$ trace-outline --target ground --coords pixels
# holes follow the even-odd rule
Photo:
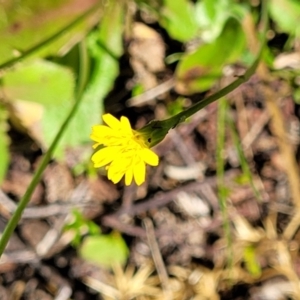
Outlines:
[[[68,150],[64,160],[53,159],[48,165],[0,262],[0,299],[225,299],[299,299],[299,207],[300,203],[299,178],[300,111],[289,81],[279,76],[274,76],[263,61],[258,70],[250,79],[225,97],[207,106],[170,131],[163,141],[153,148],[160,158],[158,167],[147,167],[146,181],[140,186],[135,185],[125,186],[123,181],[115,185],[106,178],[105,170],[94,170],[91,165],[81,172],[76,169],[83,153],[91,148],[92,142]],[[222,75],[209,90],[187,94],[185,85],[176,81],[176,64],[165,65],[164,57],[183,49],[183,44],[171,38],[157,22],[148,23],[139,14],[130,39],[124,41],[125,52],[118,61],[120,72],[105,100],[105,111],[119,117],[123,115],[128,117],[133,128],[141,128],[153,119],[163,119],[187,108],[219,90],[243,74],[247,68],[238,63],[231,64],[224,69]],[[33,136],[15,127],[13,121],[9,120],[10,155],[11,161],[0,191],[0,230],[4,227],[30,183],[45,151]],[[96,248],[90,261],[82,249],[87,237],[93,235],[105,237],[107,252]],[[100,259],[101,254],[110,259],[125,255],[123,262],[108,266]],[[287,37],[275,33],[275,37],[268,42],[283,46]],[[132,88],[141,85],[144,91],[135,97],[131,96]],[[288,55],[275,62],[290,66]],[[74,230],[74,213],[80,222],[79,231]],[[102,231],[93,233],[94,226]]]

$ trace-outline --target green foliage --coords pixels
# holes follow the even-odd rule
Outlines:
[[[246,10],[242,5],[234,3],[232,0],[217,0],[215,1],[206,0],[202,1],[197,1],[195,9],[196,9],[196,20],[198,24],[200,31],[200,35],[203,40],[207,42],[212,42],[221,34],[226,23],[229,18],[233,17],[238,20],[242,20],[245,14]]]
[[[296,0],[271,0],[269,7],[271,16],[280,29],[284,32],[299,36],[300,32],[300,25],[299,21],[300,15],[300,2]]]
[[[222,69],[224,65],[235,61],[241,54],[245,45],[245,35],[239,23],[236,19],[231,18],[227,22],[221,35],[212,43],[199,46],[194,52],[185,54],[179,64],[176,71],[177,84],[177,88],[181,93],[190,94],[204,91],[210,88],[220,76],[222,73]]]
[[[8,114],[4,107],[0,103],[0,158],[1,156],[0,163],[0,184],[1,184],[6,174],[7,169],[9,164],[9,150],[8,148],[9,140],[6,134],[7,129],[8,127],[6,122],[7,120]]]
[[[72,241],[72,245],[77,248],[78,248],[80,256],[84,259],[90,262],[95,263],[103,267],[109,268],[115,264],[119,264],[123,265],[127,260],[129,251],[125,242],[120,234],[116,232],[113,232],[109,234],[102,234],[99,226],[92,221],[85,219],[81,213],[77,210],[73,210],[73,221],[64,227],[65,231],[71,231],[74,233],[74,237]]]
[[[300,104],[300,88],[296,88],[294,91],[293,96],[295,103]]]
[[[82,241],[82,235],[86,234],[89,235],[97,235],[101,234],[101,230],[98,225],[91,221],[84,218],[82,214],[77,210],[74,209],[72,213],[72,217],[73,217],[72,221],[64,227],[65,232],[66,231],[71,231],[74,233],[74,237],[72,241],[72,245],[75,247],[78,247]]]
[[[138,95],[142,94],[145,90],[142,84],[137,84],[133,87],[132,92],[132,97],[138,96]]]
[[[195,9],[194,5],[188,0],[179,0],[175,1],[171,0],[164,0],[163,6],[161,12],[160,24],[166,29],[171,37],[177,40],[182,42],[186,42],[190,40],[196,36],[198,30],[198,26],[196,20],[194,11]]]
[[[249,273],[255,277],[259,277],[261,275],[262,271],[260,266],[257,260],[255,249],[251,244],[244,249],[244,258],[245,266]]]
[[[21,1],[10,1],[6,0],[0,7],[0,36],[2,41],[0,49],[0,64],[9,60],[33,47],[59,31],[90,8],[92,4],[85,4],[85,0],[77,1],[71,1],[67,0],[57,1],[48,0],[40,1],[33,1],[29,0]],[[80,36],[90,30],[95,23],[95,18],[86,18],[77,24],[72,29],[68,30],[59,38],[46,47],[44,47],[35,52],[35,56],[56,55],[58,52],[63,53],[78,41]]]
[[[8,69],[4,75],[2,88],[3,94],[12,102],[13,108],[22,104],[22,113],[13,118],[21,123],[16,126],[24,128],[43,148],[48,149],[66,116],[74,105],[75,79],[74,73],[69,69],[58,64],[46,60],[36,59],[21,64],[16,68]],[[70,147],[75,147],[88,142],[92,125],[99,123],[102,112],[102,104],[104,98],[110,90],[119,71],[118,66],[118,58],[122,53],[123,5],[114,5],[112,0],[106,8],[107,12],[98,29],[92,32],[87,38],[88,49],[94,66],[81,106],[74,117],[55,151],[55,157],[62,159],[64,155],[64,150]],[[37,103],[41,106],[32,106],[31,102]]]
[[[226,187],[225,182],[225,164],[224,151],[225,147],[226,125],[226,116],[228,108],[228,103],[226,98],[221,98],[218,104],[218,110],[217,133],[216,163],[217,186],[218,192],[218,199],[221,211],[224,221],[223,227],[226,240],[228,247],[228,257],[229,265],[233,264],[233,255],[232,242],[229,217],[227,206],[228,197],[230,194],[230,190]]]
[[[243,185],[248,184],[250,183],[250,179],[248,175],[249,174],[243,173],[238,175],[234,178],[234,182],[239,185]]]
[[[39,103],[48,108],[52,106],[56,107],[62,103],[73,100],[74,82],[75,81],[74,76],[70,70],[52,62],[40,59],[27,62],[9,70],[4,74],[3,81],[3,86],[2,90],[8,99],[13,100],[33,101]]]
[[[175,101],[171,102],[167,107],[168,114],[171,116],[173,116],[183,111],[184,109],[185,102],[185,98],[183,97],[178,97]]]
[[[191,1],[185,0],[176,1],[168,0],[164,0],[162,8],[160,12],[160,17],[159,21],[162,27],[164,27],[172,38],[181,42],[188,42],[194,39],[201,39],[207,42],[212,42],[220,35],[228,19],[232,17],[242,21],[247,9],[243,6],[235,3],[231,0],[217,0],[213,1],[209,0],[205,0],[197,1],[194,5]]]
[[[92,58],[93,68],[86,91],[83,96],[82,104],[81,105],[65,134],[62,142],[64,143],[63,148],[67,146],[75,146],[89,141],[89,137],[92,125],[99,123],[103,108],[103,100],[112,87],[116,77],[119,73],[118,57],[123,53],[122,43],[123,17],[124,9],[122,5],[115,5],[115,1],[110,1],[110,5],[107,6],[105,13],[100,26],[87,37],[87,44],[89,53]],[[49,140],[53,139],[53,134],[50,135]],[[48,122],[49,126],[51,126],[51,122]]]
[[[116,232],[111,233],[106,235],[90,236],[85,238],[80,248],[80,256],[88,261],[99,265],[103,267],[110,268],[115,264],[119,264],[124,265],[128,257],[129,251],[125,242],[120,234]]]
[[[229,126],[233,140],[234,145],[237,152],[238,159],[243,173],[242,174],[239,178],[239,183],[249,183],[254,193],[257,200],[258,201],[262,202],[262,197],[260,193],[256,187],[254,183],[253,176],[246,158],[237,132],[233,121],[231,118],[227,118],[227,123]]]

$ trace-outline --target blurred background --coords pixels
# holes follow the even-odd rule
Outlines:
[[[137,299],[254,299],[300,299],[300,258],[299,254],[300,194],[299,182],[300,136],[300,2],[295,0],[268,0],[269,27],[265,34],[262,29],[262,0],[175,0],[97,0],[24,1],[2,0],[0,6],[0,229],[3,230],[32,179],[39,164],[75,103],[81,101],[78,109],[60,141],[0,262],[0,299],[118,299],[122,300]],[[106,177],[105,168],[95,170],[90,160],[92,154],[91,127],[102,122],[101,114],[110,113],[116,117],[127,116],[133,128],[138,129],[154,119],[166,119],[201,101],[242,76],[255,60],[264,34],[267,40],[258,70],[248,81],[226,96],[207,106],[173,130],[153,149],[160,157],[160,166],[148,169],[144,185],[125,187],[123,181],[115,186]],[[81,95],[81,77],[87,82]]]

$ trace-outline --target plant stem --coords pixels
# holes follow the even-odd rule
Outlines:
[[[226,248],[228,252],[228,264],[232,267],[232,262],[233,254],[230,224],[227,205],[228,191],[226,188],[224,180],[225,174],[225,159],[224,159],[225,141],[226,116],[228,109],[228,104],[227,99],[223,98],[218,102],[217,133],[217,138],[216,161],[216,170],[218,193],[218,197],[220,208],[222,214],[223,220],[223,228],[225,235],[226,240],[228,244],[227,244]]]
[[[80,68],[77,93],[76,94],[76,100],[73,107],[68,115],[54,139],[48,150],[42,159],[40,164],[37,169],[32,180],[27,189],[24,195],[18,204],[18,205],[10,220],[8,222],[5,228],[1,237],[0,244],[0,258],[3,253],[9,240],[13,233],[18,223],[22,216],[23,212],[28,204],[33,193],[37,185],[40,181],[41,176],[52,157],[54,151],[64,132],[72,119],[76,113],[81,101],[84,89],[86,85],[88,70],[87,57],[85,43],[81,41],[80,46]]]
[[[164,120],[155,120],[151,122],[140,130],[140,132],[148,132],[152,131],[152,142],[149,143],[149,146],[152,147],[159,143],[166,135],[170,129],[175,127],[200,110],[213,102],[225,96],[250,79],[250,78],[255,72],[260,62],[263,52],[266,40],[266,34],[268,26],[268,0],[264,0],[262,3],[262,16],[261,20],[262,26],[262,36],[260,48],[257,54],[256,58],[252,64],[247,70],[244,75],[239,77],[234,81],[230,84],[217,92],[206,98],[196,103],[187,109],[175,115],[168,119]]]
[[[239,138],[234,122],[232,118],[228,116],[226,120],[229,125],[233,141],[233,143],[235,146],[242,171],[243,175],[245,175],[251,187],[258,202],[262,203],[262,197],[259,191],[256,187],[254,181],[250,168],[244,153],[243,151],[242,144]]]

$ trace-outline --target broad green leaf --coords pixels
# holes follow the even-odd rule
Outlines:
[[[299,35],[300,33],[300,22],[299,24],[300,16],[300,2],[297,0],[271,0],[269,6],[270,14],[274,21],[282,31],[289,33],[295,35],[293,34]]]
[[[56,1],[48,0],[38,1],[26,0],[20,1],[4,0],[0,7],[0,39],[5,42],[1,42],[0,53],[0,64],[20,55],[24,52],[45,40],[60,31],[69,24],[96,4],[96,0],[87,1],[81,0],[68,0]],[[87,31],[94,26],[98,19],[94,14],[81,21],[70,30],[67,31],[59,38],[55,42],[39,51],[39,56],[53,55],[58,53],[63,54],[73,45],[78,42]]]
[[[176,72],[176,89],[179,93],[188,94],[205,91],[210,88],[221,75],[224,65],[234,62],[240,56],[245,44],[245,36],[240,24],[236,19],[231,18],[227,22],[221,35],[212,43],[201,45],[195,52],[185,54],[177,67]]]
[[[115,80],[119,73],[119,66],[118,57],[123,53],[122,41],[124,6],[119,1],[110,1],[105,10],[104,16],[98,29],[90,34],[87,39],[88,48],[93,60],[93,69],[86,92],[84,93],[81,105],[70,125],[65,133],[61,143],[61,148],[66,148],[66,146],[75,146],[79,144],[90,142],[89,136],[91,132],[91,127],[100,122],[100,117],[103,111],[103,100],[112,88]],[[53,140],[55,132],[52,131],[51,117],[49,120],[44,122],[46,136],[48,143]],[[53,118],[58,113],[55,109],[50,112]]]
[[[200,29],[200,33],[201,39],[207,42],[211,42],[215,40],[221,33],[227,21],[230,17],[234,17],[238,19],[242,19],[245,13],[245,8],[239,4],[239,5],[235,4],[232,0],[217,0],[213,1],[209,0],[202,0],[196,2],[195,6],[196,20],[198,25]]]
[[[18,112],[17,119],[21,120],[22,126],[26,128],[29,132],[46,150],[50,145],[64,120],[74,104],[74,75],[69,69],[48,61],[39,60],[20,65],[16,68],[7,71],[3,79],[3,91],[12,101],[16,111]],[[118,56],[122,54],[122,40],[123,6],[111,0],[99,29],[88,35],[87,42],[90,54],[93,59],[93,70],[82,103],[66,131],[55,152],[55,158],[63,158],[64,150],[68,148],[88,143],[92,125],[99,123],[102,110],[103,99],[112,88],[119,71]],[[87,157],[91,153],[84,153]]]
[[[9,150],[8,146],[9,144],[9,140],[7,134],[7,127],[8,129],[7,120],[8,114],[5,108],[1,105],[0,106],[0,159],[0,184],[1,184],[6,174],[9,163]]]
[[[161,26],[165,28],[171,37],[177,40],[182,42],[186,42],[190,40],[196,36],[198,30],[198,26],[196,22],[194,5],[188,0],[163,0],[163,6],[161,10],[161,15],[160,22]]]
[[[127,246],[122,237],[119,233],[115,232],[107,235],[91,236],[86,237],[83,242],[80,248],[79,253],[82,258],[88,261],[99,265],[103,267],[110,268],[115,264],[119,264],[124,265],[128,257],[129,252]]]
[[[11,103],[12,108],[11,113],[11,118],[17,128],[23,128],[44,148],[48,148],[50,144],[46,137],[49,129],[44,125],[50,118],[51,126],[51,131],[54,135],[58,131],[65,116],[73,104],[73,95],[75,78],[73,74],[69,69],[48,61],[42,60],[34,60],[20,65],[7,71],[2,78],[2,92]]]
[[[5,74],[3,78],[3,90],[4,94],[7,98],[12,99],[36,102],[48,106],[58,105],[66,100],[70,101],[73,97],[74,83],[74,77],[71,71],[66,68],[45,60],[36,60],[24,64],[12,69]]]
[[[99,38],[98,42],[101,49],[101,45],[103,45],[106,49],[102,49],[102,52],[96,49],[94,53],[96,57],[102,56],[104,52],[106,57],[117,58],[122,55],[123,51],[123,43],[122,36],[124,25],[124,4],[117,0],[111,0],[107,3],[101,23],[99,27]]]

